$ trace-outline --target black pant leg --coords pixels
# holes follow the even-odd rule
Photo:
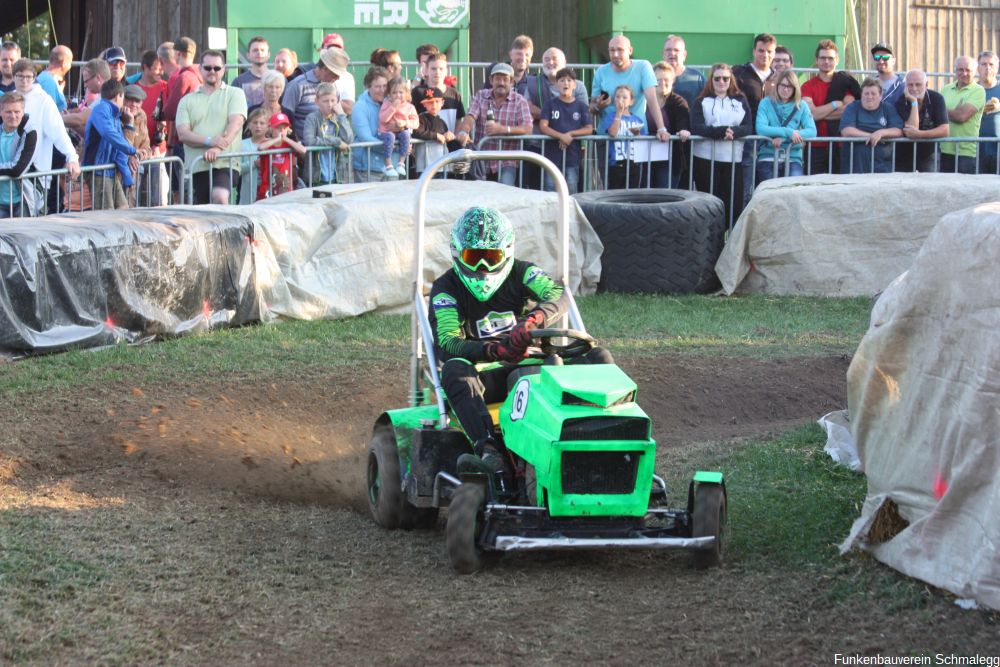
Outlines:
[[[473,364],[459,359],[450,359],[444,363],[441,374],[442,386],[454,412],[470,440],[474,443],[488,436],[496,438],[486,404],[502,401],[507,396],[506,381],[508,376],[517,366],[513,364],[503,364],[496,368],[479,373]]]

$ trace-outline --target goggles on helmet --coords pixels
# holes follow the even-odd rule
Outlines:
[[[480,265],[487,271],[494,271],[502,265],[505,259],[505,253],[503,249],[499,248],[489,248],[485,249],[473,248],[466,248],[461,250],[460,257],[461,262],[469,269],[475,271],[480,270]]]

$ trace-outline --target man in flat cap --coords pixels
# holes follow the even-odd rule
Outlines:
[[[318,108],[315,102],[317,88],[322,83],[334,83],[347,74],[348,54],[341,48],[333,46],[321,50],[315,67],[295,79],[286,86],[281,105],[293,111],[293,129],[296,136],[300,137],[304,136],[305,119]],[[346,114],[350,115],[350,110],[344,99],[340,100]]]
[[[532,119],[528,100],[514,90],[514,69],[508,63],[496,63],[490,71],[491,88],[477,91],[473,97],[467,115],[462,119],[455,139],[464,145],[469,143],[474,128],[476,141],[487,136],[514,136],[531,134]],[[516,185],[518,163],[514,161],[486,162],[484,173],[479,174],[489,180],[496,180],[507,185]],[[518,141],[490,141],[483,145],[483,150],[518,150]]]

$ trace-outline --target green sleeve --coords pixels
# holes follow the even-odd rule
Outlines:
[[[535,310],[541,311],[545,315],[546,326],[565,315],[569,305],[569,299],[562,284],[554,280],[539,267],[532,265],[528,265],[523,276],[524,285],[537,303]]]
[[[441,292],[432,296],[432,302],[431,306],[434,310],[436,324],[434,334],[438,347],[451,357],[463,358],[472,362],[487,361],[485,354],[485,345],[482,341],[470,340],[465,336],[464,325],[464,320],[458,308],[457,301],[449,294]]]

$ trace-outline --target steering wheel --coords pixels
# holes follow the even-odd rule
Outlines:
[[[556,329],[544,328],[531,331],[533,340],[538,341],[542,354],[533,353],[528,356],[535,358],[543,358],[552,355],[556,355],[564,359],[570,359],[580,357],[594,349],[597,345],[597,341],[587,333],[571,329]],[[557,344],[553,342],[553,338],[567,338],[567,342],[563,344]]]

